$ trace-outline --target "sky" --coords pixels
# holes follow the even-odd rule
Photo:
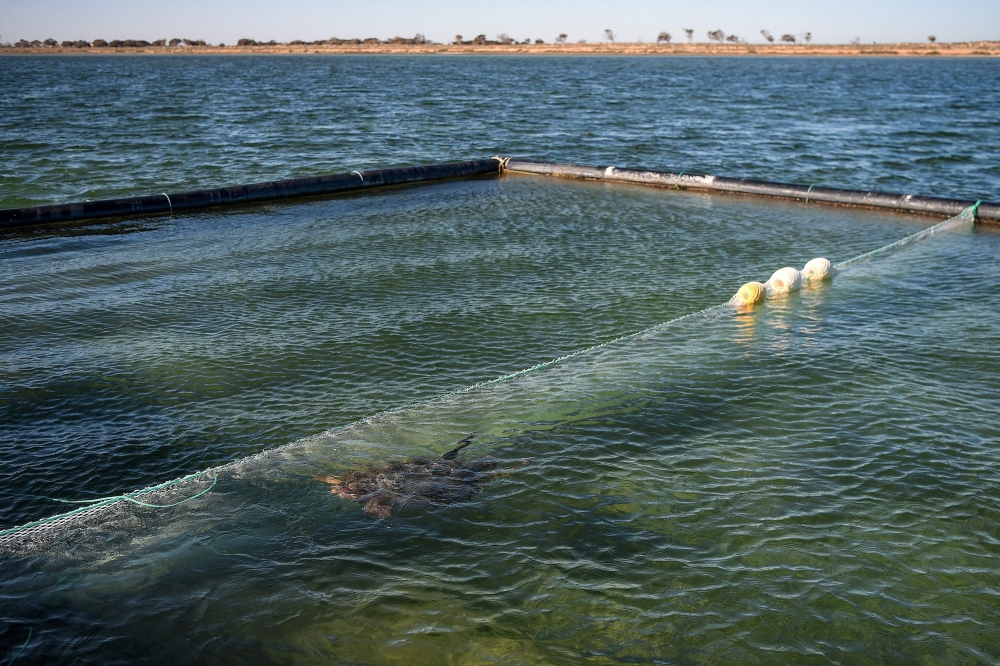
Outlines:
[[[617,3],[605,0],[509,0],[488,3],[467,0],[188,0],[0,0],[0,42],[52,38],[61,40],[189,38],[231,44],[240,38],[278,41],[407,36],[419,33],[434,41],[448,42],[460,33],[466,40],[485,33],[491,40],[503,32],[520,41],[529,38],[551,42],[562,32],[571,40],[605,41],[604,31],[611,28],[618,41],[655,41],[659,32],[671,33],[675,41],[685,41],[684,28],[695,30],[695,41],[708,42],[707,31],[719,29],[753,43],[765,41],[759,30],[766,29],[775,35],[811,33],[813,43],[925,41],[930,34],[944,41],[1000,40],[1000,0],[761,0],[754,2],[747,0],[634,0]]]

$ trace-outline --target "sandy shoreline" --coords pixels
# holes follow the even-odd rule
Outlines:
[[[504,55],[631,55],[676,56],[902,56],[910,57],[1000,56],[1000,40],[956,43],[903,43],[858,45],[782,44],[728,44],[700,43],[686,44],[620,43],[475,45],[471,44],[353,44],[221,46],[151,46],[135,48],[109,47],[32,47],[28,48],[0,47],[0,55],[228,55],[251,54],[395,54],[446,55],[479,54]]]

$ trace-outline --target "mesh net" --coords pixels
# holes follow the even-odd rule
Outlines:
[[[720,367],[736,355],[729,353],[741,341],[732,300],[528,368],[443,395],[431,401],[383,412],[346,426],[197,473],[118,496],[96,499],[74,510],[0,532],[0,553],[19,553],[92,548],[111,557],[133,535],[153,531],[170,532],[180,515],[209,511],[226,498],[228,482],[259,478],[313,478],[318,474],[336,474],[379,460],[400,458],[400,451],[439,457],[443,444],[449,447],[471,431],[477,431],[477,446],[496,447],[524,432],[541,430],[580,418],[591,418],[641,407],[642,388],[673,372],[683,375],[685,359],[696,358],[704,368]],[[895,242],[835,265],[837,274],[938,233],[973,227],[977,205],[954,217]],[[689,322],[715,319],[734,328],[736,334],[707,339]],[[767,289],[768,299],[781,295],[777,289]],[[647,343],[661,341],[668,335],[669,345]]]

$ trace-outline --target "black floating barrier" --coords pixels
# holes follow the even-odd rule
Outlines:
[[[304,197],[310,197],[380,187],[479,176],[499,173],[501,166],[499,158],[421,166],[376,169],[267,182],[213,189],[63,204],[0,210],[0,230],[41,224],[82,221],[101,218],[124,217],[166,213]]]
[[[808,203],[825,203],[950,217],[975,204],[975,201],[890,193],[841,189],[814,185],[808,186],[803,185],[687,173],[631,169],[608,166],[594,166],[541,162],[508,158],[505,162],[505,170],[510,172],[650,185],[667,188],[702,190],[772,197],[804,201]],[[1000,223],[1000,203],[982,202],[977,211],[977,220],[995,224]]]

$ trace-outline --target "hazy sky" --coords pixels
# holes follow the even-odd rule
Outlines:
[[[812,32],[814,43],[845,43],[856,37],[865,42],[922,41],[932,33],[941,41],[1000,40],[1000,0],[761,0],[756,2],[735,0],[635,0],[615,3],[608,0],[506,0],[502,2],[475,2],[468,0],[286,0],[282,2],[263,0],[0,0],[0,37],[5,43],[19,39],[153,39],[177,37],[231,43],[241,37],[280,41],[362,37],[409,37],[420,32],[435,41],[450,41],[458,33],[469,39],[484,32],[490,39],[503,32],[519,40],[541,38],[548,42],[565,32],[571,40],[601,41],[605,29],[612,29],[621,41],[654,41],[661,30],[683,42],[683,28],[694,28],[696,41],[707,41],[706,31],[718,29],[756,43],[763,41],[759,31],[764,28],[776,34]]]

